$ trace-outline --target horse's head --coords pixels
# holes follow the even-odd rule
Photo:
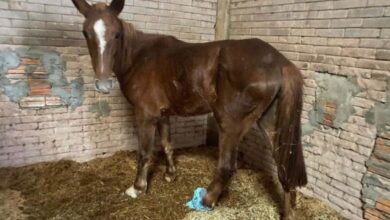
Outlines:
[[[113,85],[112,80],[114,60],[114,56],[119,46],[120,39],[123,33],[123,28],[120,20],[118,17],[124,6],[124,0],[113,0],[111,4],[107,5],[104,3],[99,3],[92,5],[88,4],[85,0],[72,0],[77,9],[84,15],[85,19],[83,27],[83,33],[86,39],[90,55],[91,55],[92,63],[95,73],[96,80],[95,85],[96,90],[103,93],[107,93],[112,89]]]

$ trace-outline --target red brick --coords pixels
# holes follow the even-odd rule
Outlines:
[[[333,121],[334,120],[334,116],[330,114],[326,113],[324,113],[323,118],[326,120]]]
[[[40,65],[41,63],[39,59],[27,58],[21,58],[21,64],[28,65]]]
[[[24,74],[25,72],[26,66],[21,66],[17,67],[18,68],[8,70],[8,72],[6,73],[11,74]]]
[[[35,79],[31,77],[29,77],[29,83],[30,87],[43,88],[51,88],[51,85],[47,80],[43,79]]]
[[[334,109],[338,108],[337,107],[337,105],[336,104],[331,102],[327,102],[326,105],[326,107]]]
[[[368,215],[378,218],[376,219],[385,219],[385,218],[381,212],[375,209],[371,208],[367,208],[365,211],[365,217],[368,213]]]
[[[390,153],[390,147],[383,145],[376,145],[376,150],[378,150],[386,153]]]
[[[371,214],[372,213],[365,212],[364,214],[364,218],[368,220],[384,220],[384,218],[381,218]]]
[[[385,198],[380,198],[377,200],[376,207],[376,208],[380,210],[386,212],[384,213],[390,214],[390,200],[384,199]]]
[[[385,177],[390,178],[390,175],[388,171],[386,170],[381,169],[376,167],[368,167],[367,170],[373,173],[375,173],[381,175]]]
[[[323,119],[322,122],[324,125],[332,126],[333,125],[333,121],[331,120]]]
[[[35,87],[31,87],[29,94],[29,96],[41,96],[50,95],[51,93],[51,89],[50,87],[48,88]]]
[[[326,106],[325,108],[325,112],[330,113],[328,114],[334,115],[335,114],[337,109],[332,107]]]

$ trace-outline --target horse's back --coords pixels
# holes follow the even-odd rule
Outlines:
[[[229,73],[231,80],[243,85],[271,77],[270,75],[280,75],[281,69],[285,66],[291,64],[282,54],[269,44],[259,39],[255,39],[232,40],[228,40],[194,44],[183,44],[174,49],[171,57],[175,66],[179,66],[178,75],[184,74],[189,78],[193,78],[214,79],[218,77],[218,74],[224,74]]]
[[[195,44],[183,42],[173,38],[167,38],[160,41],[143,54],[139,59],[138,69],[132,74],[138,75],[137,80],[130,83],[136,83],[139,87],[152,88],[156,95],[152,97],[148,94],[139,94],[147,97],[148,100],[153,99],[169,114],[194,115],[210,112],[217,106],[217,100],[227,96],[226,102],[234,102],[234,94],[246,92],[246,96],[254,104],[267,95],[273,98],[281,83],[281,68],[289,62],[286,58],[270,45],[258,39],[234,40],[229,40]]]
[[[174,66],[175,71],[173,75],[177,79],[174,79],[180,89],[171,90],[178,98],[173,103],[174,106],[181,106],[176,109],[184,109],[183,106],[191,106],[187,109],[196,109],[211,110],[223,105],[242,105],[243,108],[249,109],[264,102],[269,103],[276,95],[282,83],[282,78],[281,69],[290,62],[272,46],[258,39],[247,39],[245,40],[229,40],[195,44],[182,44],[169,52],[167,57],[172,60],[170,64]],[[241,98],[236,98],[239,93]],[[192,111],[196,114],[199,111]]]

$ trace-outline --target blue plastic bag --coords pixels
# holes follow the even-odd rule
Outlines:
[[[192,209],[199,211],[211,211],[212,209],[208,207],[203,205],[202,202],[202,198],[207,194],[207,190],[204,188],[199,187],[195,189],[193,197],[190,201],[186,203],[186,206]]]

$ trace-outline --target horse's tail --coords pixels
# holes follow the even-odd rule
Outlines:
[[[301,117],[303,98],[303,78],[300,71],[292,64],[290,64],[282,68],[282,76],[283,80],[279,96],[277,111],[276,133],[275,138],[274,152],[274,157],[277,164],[279,178],[285,190],[293,189],[296,187],[307,185],[307,177],[305,167],[301,138]]]

